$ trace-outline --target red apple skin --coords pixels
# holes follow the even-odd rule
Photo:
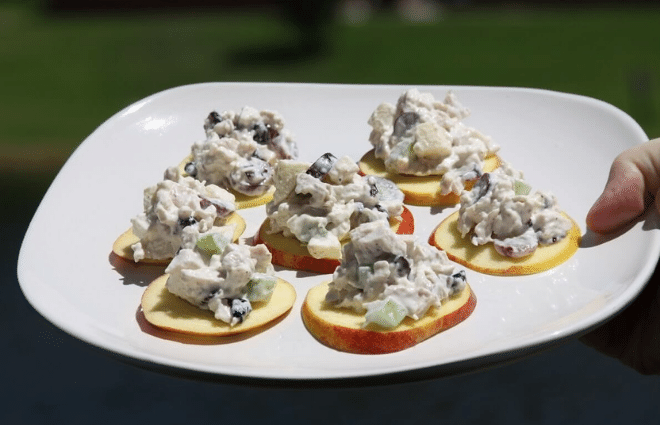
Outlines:
[[[262,225],[254,238],[254,244],[263,244],[267,246],[272,256],[272,264],[281,266],[296,270],[306,271],[315,273],[328,274],[332,274],[341,262],[336,259],[332,259],[324,258],[320,259],[312,257],[308,252],[306,248],[293,239],[287,238],[290,242],[286,242],[290,245],[290,250],[283,249],[277,239],[284,239],[281,234],[269,235],[266,230],[268,226],[267,219]],[[414,219],[410,210],[404,206],[404,209],[401,215],[402,220],[399,224],[396,230],[396,234],[412,234],[414,231]],[[296,244],[295,248],[291,246],[291,242]]]
[[[306,271],[314,273],[327,274],[333,273],[340,263],[339,260],[326,258],[320,259],[305,255],[298,255],[279,249],[265,241],[264,241],[257,237],[255,242],[265,244],[271,253],[272,257],[272,264],[281,266],[296,270]]]
[[[340,351],[357,354],[383,354],[397,352],[411,347],[431,337],[460,323],[469,317],[476,307],[476,296],[468,285],[469,294],[464,303],[457,309],[430,321],[416,323],[411,326],[401,330],[382,331],[343,325],[326,320],[322,313],[318,313],[319,309],[311,306],[308,296],[304,301],[301,312],[303,321],[309,332],[320,342],[327,346]],[[404,320],[412,320],[408,318]]]

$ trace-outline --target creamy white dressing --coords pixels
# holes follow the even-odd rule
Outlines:
[[[281,159],[290,159],[298,157],[298,148],[289,130],[285,128],[284,119],[276,112],[256,109],[246,105],[238,114],[234,111],[226,111],[222,113],[213,112],[206,118],[204,126],[207,138],[191,145],[192,161],[186,166],[198,180],[218,185],[224,188],[229,188],[250,196],[257,196],[263,194],[271,187],[272,167]]]
[[[255,279],[262,279],[266,276],[274,277],[274,269],[271,263],[271,255],[265,245],[252,246],[230,243],[220,254],[208,255],[194,247],[181,249],[164,271],[169,274],[165,287],[172,293],[200,308],[213,311],[215,318],[233,326],[241,322],[248,316],[252,309],[251,303],[248,299],[248,284]],[[231,238],[231,234],[226,234],[225,238]]]
[[[539,244],[544,245],[555,243],[563,239],[573,225],[560,211],[556,197],[548,192],[536,191],[529,194],[516,194],[516,185],[524,180],[521,172],[514,169],[506,162],[498,169],[481,177],[471,191],[464,191],[461,195],[458,223],[458,229],[464,237],[469,237],[473,245],[481,245],[492,242],[500,254],[511,257],[521,257],[533,253]]]
[[[235,196],[215,185],[205,185],[191,177],[182,177],[175,166],[165,171],[165,178],[155,185],[145,189],[143,199],[143,212],[131,220],[133,233],[141,240],[132,246],[134,262],[145,258],[154,259],[168,259],[173,257],[180,248],[192,246],[200,233],[207,232],[215,226],[224,226],[227,217],[235,210]]]
[[[351,241],[344,246],[343,257],[340,265],[335,271],[325,301],[338,308],[348,308],[369,317],[369,312],[380,308],[388,299],[405,308],[405,315],[416,320],[422,317],[431,306],[440,307],[443,301],[464,289],[466,285],[465,272],[457,272],[448,259],[446,253],[424,242],[419,242],[411,235],[397,235],[383,220],[364,224],[351,231]]]
[[[348,156],[337,159],[327,173],[320,178],[305,172],[299,173],[295,178],[295,186],[288,195],[277,192],[290,190],[282,186],[277,187],[274,196],[279,202],[274,201],[266,205],[272,233],[282,232],[284,236],[293,237],[306,244],[308,250],[314,258],[341,258],[341,241],[347,238],[351,229],[364,222],[382,221],[388,225],[390,218],[400,219],[403,208],[403,193],[390,181],[371,176],[360,176],[357,164]]]
[[[438,101],[429,93],[421,93],[416,89],[410,89],[401,95],[396,106],[389,103],[381,103],[367,121],[371,127],[370,141],[374,147],[375,156],[383,161],[388,172],[413,175],[441,175],[441,194],[460,193],[466,181],[473,180],[482,175],[484,159],[500,148],[492,143],[491,138],[466,125],[461,121],[471,113],[460,103],[452,92],[448,92],[443,102]]]

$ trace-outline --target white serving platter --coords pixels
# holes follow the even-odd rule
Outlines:
[[[451,89],[472,113],[465,123],[492,137],[501,147],[500,156],[525,173],[526,179],[536,188],[553,191],[563,209],[581,225],[583,245],[569,261],[549,271],[524,277],[493,277],[466,270],[478,300],[476,310],[465,322],[409,349],[391,354],[371,356],[340,353],[317,342],[306,330],[299,314],[306,290],[330,277],[280,269],[276,274],[295,285],[298,297],[292,311],[274,326],[247,338],[211,340],[186,339],[149,330],[139,319],[140,298],[147,283],[162,272],[162,268],[145,267],[116,268],[109,259],[114,239],[131,225],[129,220],[141,211],[143,189],[159,181],[166,167],[178,164],[189,152],[191,143],[204,138],[203,121],[211,110],[238,110],[245,105],[281,112],[298,143],[301,159],[311,162],[326,151],[359,159],[370,148],[368,118],[380,102],[394,103],[407,86],[238,83],[205,83],[174,88],[143,99],[110,117],[76,149],[47,191],[27,231],[18,260],[18,276],[23,293],[34,308],[55,325],[87,343],[146,367],[210,379],[232,379],[281,383],[312,382],[385,382],[451,375],[512,361],[578,336],[617,313],[638,294],[653,271],[660,252],[660,237],[656,216],[644,218],[617,235],[601,238],[586,231],[584,217],[603,187],[613,158],[623,149],[648,140],[636,121],[612,105],[587,97],[535,89],[455,86],[416,86],[440,99]],[[436,224],[455,209],[410,207],[416,219],[416,236],[426,241]],[[245,239],[250,239],[266,216],[264,208],[239,210],[248,223]]]

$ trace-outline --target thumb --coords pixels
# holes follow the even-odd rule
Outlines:
[[[586,218],[587,226],[592,230],[599,233],[606,233],[626,224],[643,213],[649,203],[650,198],[655,197],[657,205],[660,205],[660,197],[656,196],[660,185],[660,139],[655,139],[629,149],[620,154],[614,161],[610,170],[608,181],[603,192],[591,208]]]

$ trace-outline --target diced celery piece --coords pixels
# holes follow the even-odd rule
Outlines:
[[[411,161],[415,159],[416,155],[413,148],[415,142],[411,140],[406,140],[399,143],[393,147],[390,156],[392,158],[407,158]]]
[[[259,273],[254,273],[252,279],[248,282],[246,298],[251,302],[264,301],[269,301],[271,297],[277,281],[277,277],[276,276]]]
[[[199,250],[206,254],[210,256],[216,254],[221,254],[225,249],[231,242],[227,237],[219,233],[208,233],[203,235],[197,240],[196,245]]]
[[[531,190],[531,186],[525,182],[521,180],[516,180],[514,183],[514,191],[516,195],[527,195],[529,194]]]
[[[374,323],[385,328],[393,328],[400,324],[402,320],[406,317],[407,309],[402,305],[390,298],[387,298],[381,305],[374,309],[369,311],[365,315],[365,326],[370,323]]]

